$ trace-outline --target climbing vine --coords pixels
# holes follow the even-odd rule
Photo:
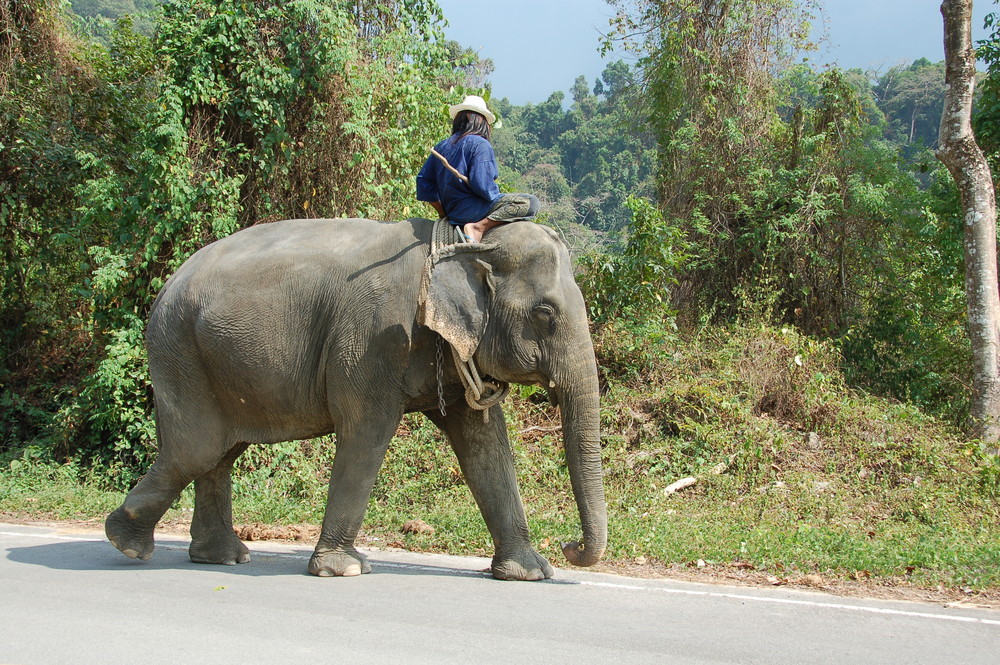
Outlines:
[[[441,85],[453,67],[442,35],[442,14],[434,1],[334,3],[322,0],[234,2],[219,0],[173,0],[162,7],[152,39],[133,33],[127,19],[119,24],[109,47],[68,37],[70,20],[61,7],[44,13],[45,21],[26,26],[23,38],[62,44],[62,69],[81,62],[89,75],[94,123],[115,112],[115,141],[84,141],[82,136],[101,135],[99,128],[47,151],[42,145],[8,168],[26,168],[41,155],[60,155],[72,179],[38,172],[25,181],[60,193],[55,214],[68,215],[59,265],[77,265],[62,311],[50,313],[49,321],[75,313],[82,354],[73,360],[83,383],[60,393],[56,408],[45,407],[14,385],[0,397],[12,409],[4,424],[25,423],[28,412],[38,415],[29,429],[21,428],[15,438],[49,441],[68,454],[90,455],[121,468],[123,485],[143,469],[152,443],[150,388],[145,365],[143,326],[155,295],[176,268],[199,247],[248,226],[284,218],[359,216],[394,219],[413,214],[412,177],[445,124],[448,93]],[[60,109],[38,108],[26,114],[30,84],[22,58],[19,68],[4,68],[2,81],[25,86],[18,109],[5,100],[5,120],[21,122],[3,135],[22,142],[34,135],[25,118],[38,117],[40,141]],[[32,219],[41,219],[44,196],[27,198],[24,186],[4,198],[5,211],[16,208]],[[28,299],[27,276],[11,272],[2,285],[18,298]],[[43,269],[40,252],[21,264]],[[9,256],[1,267],[12,272],[20,262]],[[26,313],[5,309],[5,315],[25,322]],[[65,100],[65,91],[54,91],[46,99]],[[30,249],[28,235],[12,245]],[[41,50],[51,60],[55,47]],[[48,60],[32,66],[53,68]]]

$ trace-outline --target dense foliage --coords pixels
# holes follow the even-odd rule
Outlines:
[[[393,218],[422,212],[412,199],[411,175],[446,121],[445,102],[487,83],[493,65],[441,34],[441,12],[433,2],[343,3],[318,0],[242,3],[195,0],[72,2],[77,15],[105,20],[132,14],[150,23],[146,35],[128,17],[96,33],[60,3],[3,2],[9,43],[0,70],[2,97],[0,312],[3,322],[0,404],[4,448],[36,440],[63,454],[123,463],[128,478],[143,467],[152,438],[141,329],[152,297],[171,271],[200,245],[248,225],[284,217],[358,215]],[[702,324],[760,320],[789,324],[839,344],[850,381],[962,421],[967,398],[968,350],[964,334],[960,232],[954,188],[931,155],[943,92],[942,65],[922,60],[878,74],[833,69],[820,73],[793,60],[804,44],[809,4],[785,0],[741,0],[724,3],[648,0],[618,4],[617,37],[640,56],[635,65],[612,60],[593,86],[583,77],[542,103],[514,106],[505,99],[492,101],[504,124],[495,134],[503,188],[535,192],[545,203],[545,215],[583,259],[581,278],[596,323],[622,318],[691,330]],[[979,133],[989,140],[993,79],[986,78]]]
[[[4,447],[40,438],[51,445],[62,445],[74,434],[59,426],[60,409],[80,396],[79,381],[93,369],[96,326],[91,296],[93,285],[90,247],[106,247],[116,240],[111,230],[82,213],[78,191],[89,179],[88,166],[95,154],[105,169],[128,173],[132,148],[152,99],[149,42],[133,34],[126,23],[116,32],[114,52],[78,42],[70,33],[59,5],[41,0],[2,3],[7,43],[0,57],[0,223],[0,317],[3,333],[0,349],[0,424]]]
[[[73,12],[79,17],[80,23],[90,35],[105,44],[110,43],[110,36],[114,30],[116,20],[127,16],[132,21],[136,31],[147,36],[151,35],[155,25],[155,13],[165,0],[70,0],[69,4]]]
[[[134,33],[128,20],[118,24],[108,48],[73,37],[62,8],[41,2],[7,2],[15,48],[0,72],[4,86],[2,190],[4,254],[0,268],[3,309],[2,428],[5,448],[36,440],[68,455],[96,456],[108,463],[121,462],[125,482],[143,469],[153,439],[142,335],[148,305],[170,272],[202,244],[252,224],[285,217],[363,215],[390,219],[411,214],[412,175],[445,122],[446,87],[469,58],[448,50],[440,32],[442,16],[434,2],[358,3],[346,7],[318,1],[231,3],[214,0],[178,0],[165,5],[153,39]]]
[[[761,319],[794,325],[809,333],[840,342],[849,376],[857,383],[962,420],[966,398],[968,345],[965,339],[960,233],[952,184],[931,154],[943,93],[943,66],[923,60],[879,74],[831,69],[820,73],[794,61],[794,55],[807,47],[810,3],[787,0],[739,0],[707,3],[688,0],[646,0],[636,3],[614,2],[619,9],[613,39],[639,54],[638,69],[646,90],[640,98],[658,147],[659,201],[664,217],[683,230],[691,256],[670,291],[678,315],[690,324]]]

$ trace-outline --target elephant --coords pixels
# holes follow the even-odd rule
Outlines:
[[[401,419],[406,413],[422,412],[445,433],[494,542],[491,574],[498,579],[537,580],[553,576],[549,561],[532,548],[501,404],[477,408],[468,400],[458,367],[441,349],[450,345],[492,380],[544,386],[560,408],[566,458],[583,534],[582,541],[563,544],[563,555],[575,566],[591,566],[603,556],[608,538],[601,463],[598,374],[583,296],[576,283],[567,247],[553,229],[531,222],[511,223],[491,230],[482,243],[455,243],[428,273],[434,221],[416,218],[391,222],[362,219],[298,219],[254,225],[200,248],[165,282],[150,311],[145,337],[153,392],[158,453],[152,466],[105,521],[107,539],[128,557],[146,560],[153,554],[155,525],[190,482],[196,488],[189,557],[194,562],[232,565],[249,561],[249,551],[232,529],[232,466],[249,445],[307,439],[334,433],[336,446],[324,520],[307,570],[318,577],[351,576],[372,571],[366,557],[354,547],[378,472]]]

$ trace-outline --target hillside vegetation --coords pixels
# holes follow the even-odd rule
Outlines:
[[[1000,567],[1000,464],[968,438],[969,352],[965,323],[960,209],[954,184],[932,154],[943,91],[943,64],[920,60],[879,73],[814,69],[801,59],[810,2],[734,0],[731,13],[706,23],[696,2],[611,2],[619,10],[608,43],[634,52],[635,60],[611,60],[597,82],[577,78],[569,95],[521,106],[491,95],[504,126],[494,136],[504,189],[536,192],[546,205],[541,222],[558,228],[578,260],[578,278],[589,306],[602,381],[603,445],[611,528],[608,558],[612,565],[740,572],[779,582],[849,580],[996,594]],[[365,216],[392,220],[427,213],[413,198],[413,176],[448,121],[446,107],[469,92],[489,97],[491,63],[443,37],[443,15],[434,0],[380,2],[175,0],[153,13],[153,2],[73,2],[71,8],[44,0],[2,0],[0,15],[6,26],[0,63],[0,512],[58,518],[97,519],[116,506],[155,456],[154,426],[142,334],[153,297],[168,276],[199,246],[253,224],[291,217]],[[364,527],[370,543],[474,553],[491,550],[488,536],[446,442],[421,416],[408,416],[386,458]],[[283,524],[304,535],[321,519],[335,440],[324,439],[251,448],[239,461],[235,482],[237,520],[248,539]],[[539,388],[516,387],[509,401],[508,422],[535,545],[556,562],[559,542],[576,538],[575,510],[560,445],[557,411]],[[992,160],[998,155],[997,80],[992,68],[984,78],[976,131]],[[988,63],[1000,61],[995,35],[982,48]],[[403,534],[402,524],[417,518],[434,529]],[[192,500],[185,492],[172,518],[183,521]]]
[[[611,528],[607,563],[614,569],[640,574],[672,574],[679,568],[704,577],[833,588],[847,581],[879,586],[955,589],[994,604],[1000,580],[1000,464],[946,425],[909,406],[873,397],[845,386],[836,352],[792,330],[765,327],[709,328],[692,337],[610,326],[595,335],[605,383],[602,403],[605,479]],[[363,541],[369,545],[487,556],[493,545],[449,447],[436,428],[420,416],[407,416],[389,451],[365,520]],[[234,481],[236,525],[244,538],[315,539],[323,514],[334,441],[328,439],[251,448],[240,460]],[[558,544],[578,537],[574,504],[560,441],[558,414],[539,389],[523,388],[508,400],[508,424],[534,544],[557,565],[562,565]],[[42,451],[29,447],[0,477],[0,512],[60,519],[101,519],[124,498],[113,475],[78,464],[53,464]],[[193,503],[189,488],[169,518],[185,524]],[[432,532],[405,533],[405,523],[421,519]],[[670,493],[671,483],[693,477],[695,484]]]

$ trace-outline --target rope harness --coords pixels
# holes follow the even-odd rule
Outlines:
[[[483,379],[472,357],[464,363],[457,350],[448,343],[454,363],[465,388],[465,398],[468,405],[472,408],[483,412],[484,422],[489,422],[489,408],[502,402],[509,393],[509,385],[505,382],[495,380],[491,378]],[[445,217],[434,223],[428,269],[431,269],[444,252],[460,243],[473,242],[464,235],[459,228],[451,225]],[[439,409],[442,415],[447,415],[443,388],[444,358],[443,345],[447,342],[439,335],[437,342],[436,357]]]

